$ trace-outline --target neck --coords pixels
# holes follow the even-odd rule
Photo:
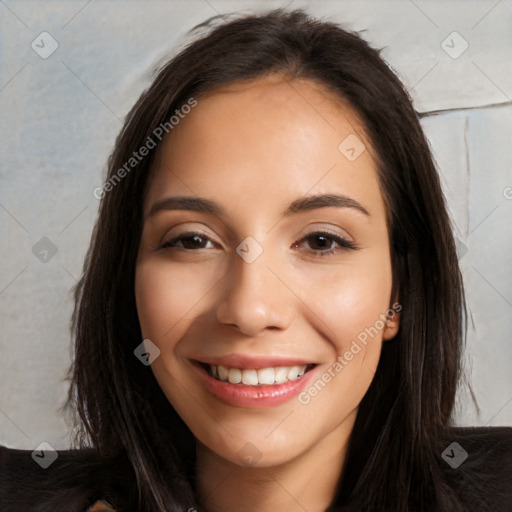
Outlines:
[[[341,477],[349,436],[355,420],[356,411],[344,422],[303,453],[288,461],[268,467],[244,467],[220,456],[201,443],[196,442],[196,474],[200,500],[208,512],[273,512],[280,509],[289,512],[324,512],[329,506],[334,498]]]

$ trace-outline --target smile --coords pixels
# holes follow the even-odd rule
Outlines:
[[[221,381],[244,385],[267,385],[282,384],[289,381],[293,381],[304,375],[314,365],[301,365],[287,366],[271,367],[259,369],[249,369],[231,368],[221,365],[212,365],[204,364],[205,368],[213,378]]]
[[[199,371],[205,388],[208,392],[225,403],[235,406],[254,408],[260,408],[278,405],[289,400],[300,392],[313,377],[318,364],[297,364],[274,366],[267,366],[258,368],[242,367],[231,367],[226,365],[206,363],[195,361],[194,367]]]

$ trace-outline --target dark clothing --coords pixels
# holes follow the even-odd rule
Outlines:
[[[61,507],[54,511],[83,512],[97,500],[104,499],[119,512],[127,510],[135,512],[133,503],[137,503],[135,477],[129,461],[123,457],[100,461],[94,449],[57,451],[58,458],[44,470],[36,460],[44,460],[47,455],[26,450],[9,449],[0,446],[0,512],[26,512],[40,510],[38,505],[49,502],[61,503]],[[512,512],[512,427],[459,427],[450,429],[449,441],[444,452],[439,454],[439,461],[449,486],[468,512],[475,511]]]

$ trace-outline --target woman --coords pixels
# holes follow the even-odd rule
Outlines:
[[[374,50],[358,36],[298,11],[276,11],[223,23],[185,48],[165,65],[131,111],[116,142],[105,186],[94,193],[103,199],[76,297],[73,325],[76,337],[70,403],[79,414],[78,450],[61,452],[56,462],[44,471],[35,465],[27,452],[2,449],[2,510],[51,510],[230,511],[304,510],[403,511],[509,510],[512,436],[511,428],[453,428],[450,422],[459,378],[465,329],[464,293],[449,218],[434,163],[411,102],[401,83]]]

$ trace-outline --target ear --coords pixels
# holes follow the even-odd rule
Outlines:
[[[387,316],[386,325],[383,332],[383,341],[387,341],[394,338],[398,332],[400,324],[400,314],[402,307],[397,298],[392,304],[388,310],[386,316]]]

